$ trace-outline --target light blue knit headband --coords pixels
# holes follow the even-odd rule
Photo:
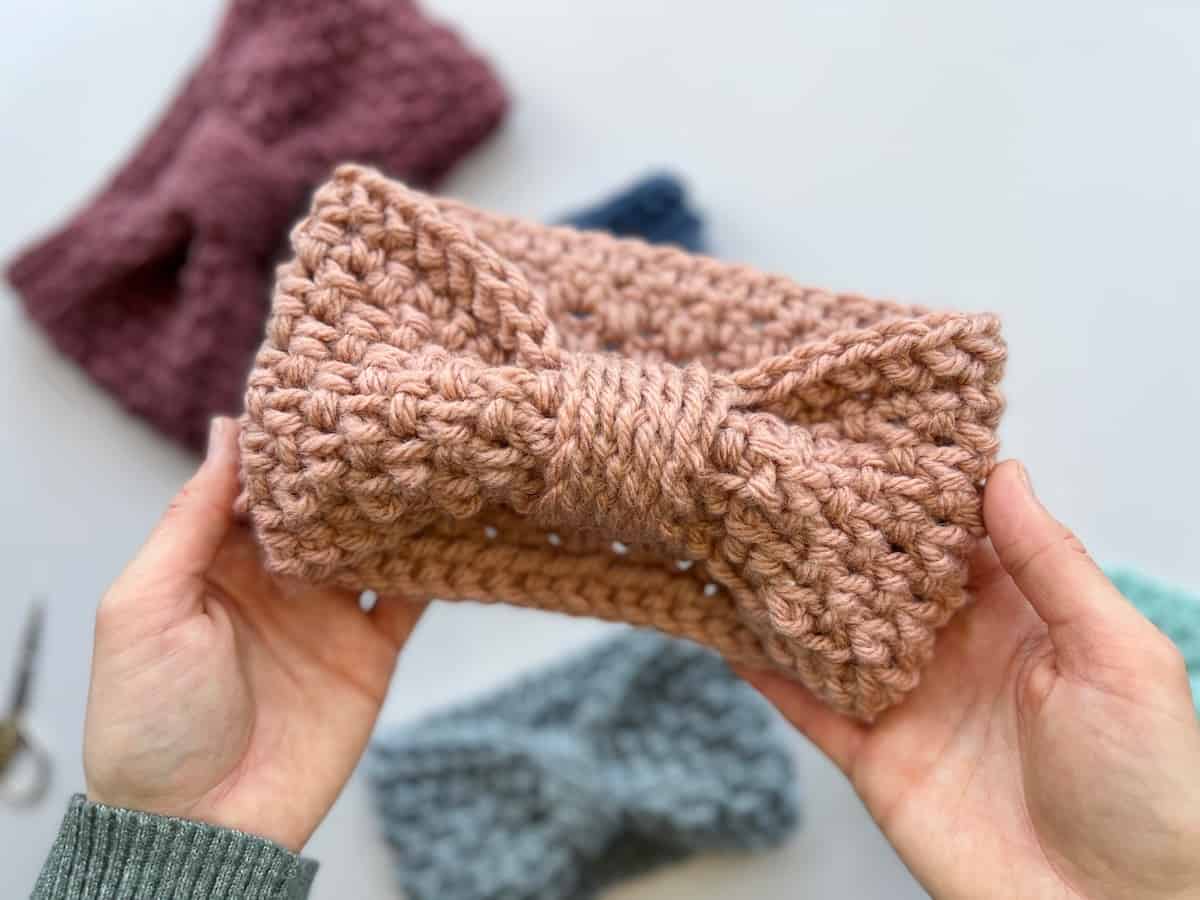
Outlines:
[[[651,632],[630,632],[469,705],[380,735],[368,755],[368,771],[386,837],[395,850],[398,876],[408,900],[563,900],[593,896],[601,887],[693,853],[710,850],[752,850],[779,845],[798,821],[792,760],[769,706],[710,650]]]

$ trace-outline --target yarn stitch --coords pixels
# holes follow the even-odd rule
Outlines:
[[[381,735],[372,745],[367,768],[386,837],[395,850],[397,875],[408,900],[563,900],[589,897],[607,885],[703,850],[758,850],[782,843],[798,820],[791,757],[764,702],[713,653],[688,643],[641,631],[603,642],[579,657],[525,677],[505,689],[463,707]]]
[[[17,257],[8,274],[33,319],[65,354],[135,413],[189,448],[202,449],[211,416],[240,411],[244,382],[267,317],[271,265],[283,247],[288,224],[301,213],[307,195],[337,162],[348,157],[370,160],[403,177],[425,183],[446,171],[498,124],[507,100],[489,66],[446,28],[428,21],[411,0],[232,0],[212,48],[144,143],[96,197],[61,229]]]
[[[1106,571],[1119,591],[1162,631],[1181,651],[1188,671],[1194,705],[1200,715],[1200,597],[1131,569],[1116,567]]]
[[[932,652],[935,632],[965,600],[966,557],[983,530],[980,486],[994,462],[1004,348],[995,316],[948,313],[802,288],[783,278],[632,240],[523,222],[422,195],[367,169],[345,165],[315,197],[312,213],[292,232],[296,258],[281,267],[268,332],[249,380],[242,438],[243,500],[272,570],[312,581],[441,598],[504,601],[650,626],[711,645],[735,661],[789,672],[838,709],[869,719],[913,689]]]

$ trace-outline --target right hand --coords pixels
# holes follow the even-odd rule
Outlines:
[[[939,635],[935,657],[915,692],[870,727],[838,716],[800,686],[776,674],[741,671],[843,771],[913,874],[935,898],[1200,898],[1200,731],[1181,655],[1169,640],[1116,591],[1074,536],[1037,502],[1022,468],[1012,461],[996,468],[985,490],[984,512],[991,542],[982,546],[972,568],[973,604],[959,613]]]

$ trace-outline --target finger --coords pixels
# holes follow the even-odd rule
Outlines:
[[[1055,519],[1036,498],[1024,468],[1012,459],[999,465],[989,477],[984,500],[984,516],[991,541],[1001,565],[1049,628],[1056,647],[1073,636],[1093,642],[1097,635],[1140,626],[1142,618],[1112,585],[1072,532]]]
[[[218,416],[211,425],[208,452],[199,469],[176,496],[130,567],[128,574],[135,579],[183,578],[201,575],[209,569],[234,521],[233,507],[239,488],[237,465],[238,426],[234,420]]]
[[[777,673],[734,666],[734,671],[755,688],[799,731],[824,753],[845,775],[850,776],[858,750],[866,733],[862,725],[835,712],[820,701],[803,686]]]
[[[378,598],[368,615],[375,624],[394,644],[397,650],[401,650],[408,640],[428,605],[429,601],[417,601],[395,596],[384,596]]]

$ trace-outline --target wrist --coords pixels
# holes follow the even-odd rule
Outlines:
[[[234,802],[228,797],[223,804],[215,804],[202,798],[198,800],[140,794],[126,791],[118,792],[99,791],[89,786],[85,794],[77,797],[83,803],[129,813],[189,823],[208,828],[232,832],[265,841],[298,857],[319,823],[319,819],[310,825],[305,817],[283,805]]]

